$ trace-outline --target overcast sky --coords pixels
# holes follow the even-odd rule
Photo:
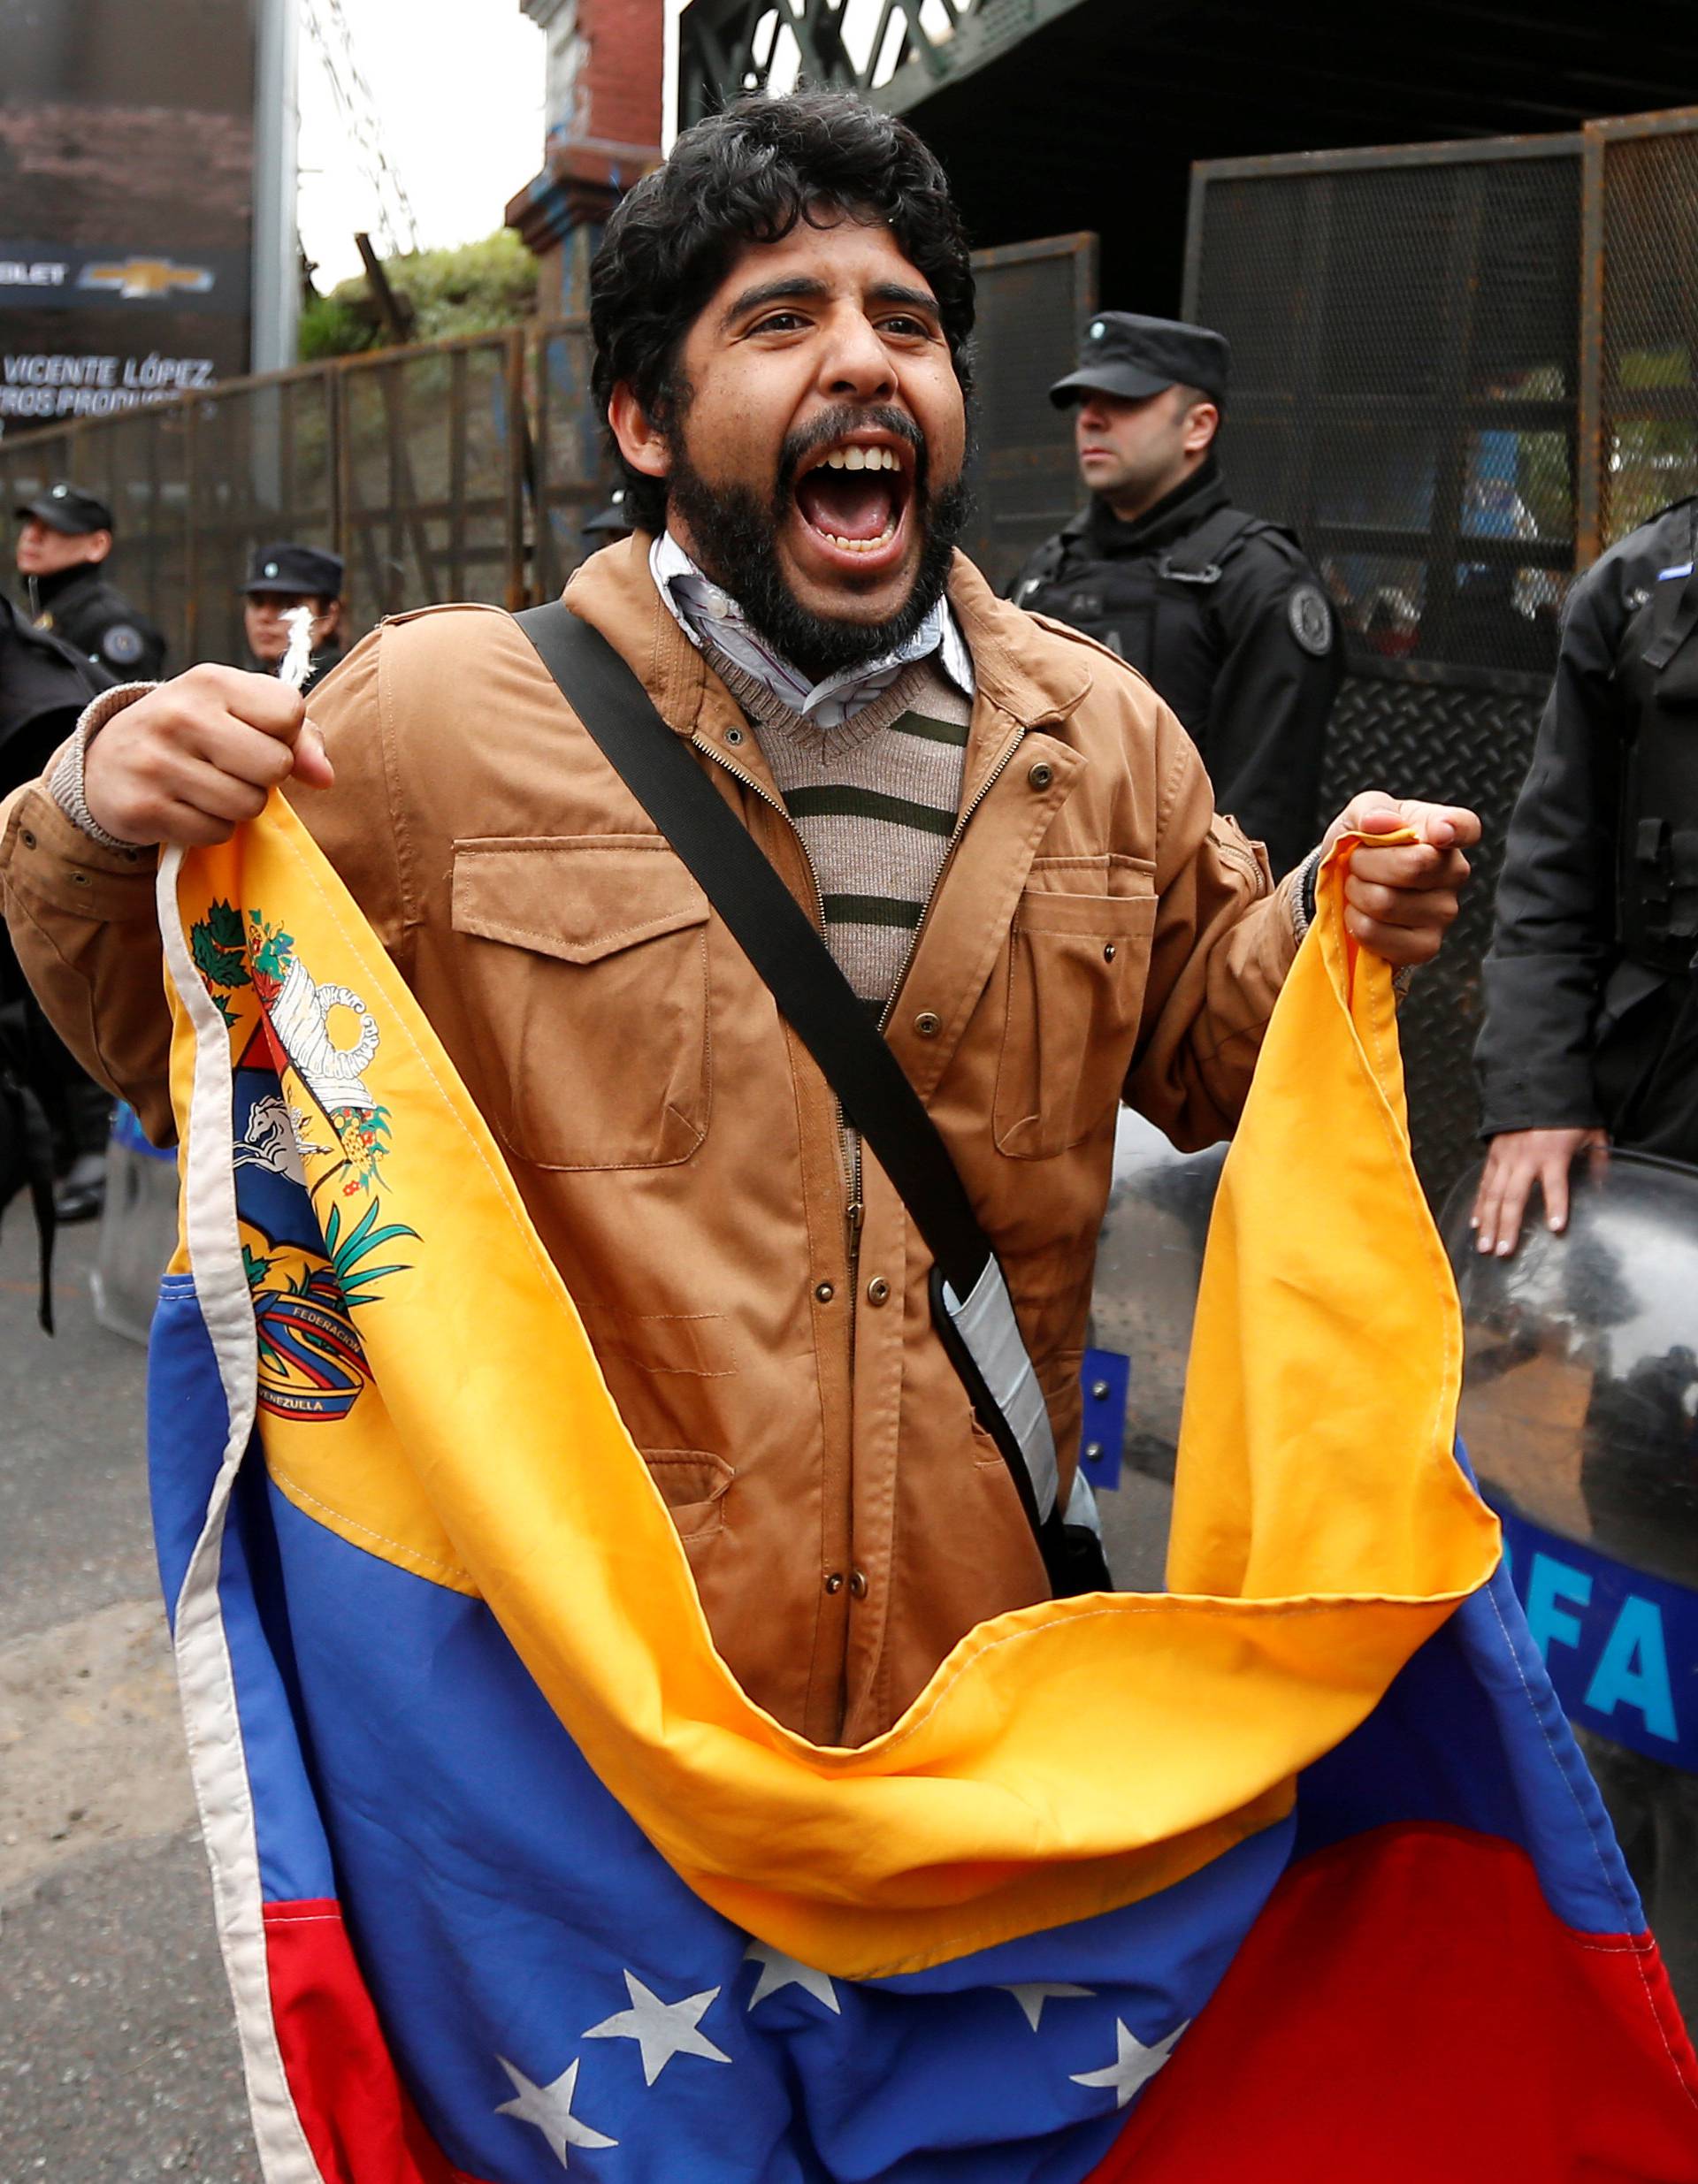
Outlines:
[[[484,236],[501,225],[505,204],[540,168],[544,132],[543,40],[515,0],[341,0],[359,64],[376,101],[386,153],[410,200],[424,247],[451,245]],[[299,39],[301,239],[321,290],[361,270],[352,234],[376,223],[377,210],[371,188],[338,114],[318,53],[303,19]]]
[[[544,38],[514,0],[341,0],[359,66],[374,95],[386,154],[411,202],[423,247],[451,245],[486,235],[501,224],[505,203],[540,169],[544,129]],[[378,210],[363,167],[340,119],[300,0],[300,232],[321,291],[361,270],[353,233],[375,226]],[[863,58],[881,11],[878,0],[846,0],[842,32],[857,61]],[[673,111],[677,12],[685,0],[663,0],[666,20],[665,115]],[[788,34],[772,87],[786,90],[793,80],[798,54]],[[924,0],[928,19],[950,20],[942,0]]]

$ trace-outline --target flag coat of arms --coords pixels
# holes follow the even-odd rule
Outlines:
[[[892,1730],[859,1749],[815,1747],[751,1703],[715,1653],[677,1535],[493,1141],[382,947],[285,803],[226,845],[164,859],[160,883],[182,1177],[181,1244],[164,1284],[151,1352],[149,1442],[159,1561],[263,2170],[275,2184],[990,2184],[1614,2179],[1698,2184],[1698,2074],[1634,1893],[1501,1568],[1499,1532],[1452,1447],[1462,1339],[1450,1276],[1409,1162],[1389,973],[1343,934],[1339,856],[1278,1010],[1222,1187],[1197,1316],[1166,1592],[1046,1602],[976,1628]]]

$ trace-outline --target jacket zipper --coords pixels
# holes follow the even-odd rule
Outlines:
[[[823,940],[825,920],[822,891],[805,842],[781,800],[770,795],[753,776],[692,734],[692,745],[724,769],[778,814],[793,836],[807,874],[814,898],[816,925]],[[857,1134],[852,1153],[841,1102],[836,1103],[841,1171],[848,1174],[853,1166],[853,1185],[845,1213],[848,1239],[850,1297],[853,1315],[861,1211],[860,1201],[860,1140]]]

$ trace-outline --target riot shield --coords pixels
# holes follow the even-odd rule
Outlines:
[[[1698,2018],[1698,1170],[1633,1153],[1614,1152],[1574,1168],[1568,1231],[1553,1236],[1537,1208],[1511,1256],[1480,1256],[1467,1224],[1479,1171],[1458,1182],[1442,1219],[1463,1304],[1465,1348],[1459,1430],[1485,1493],[1503,1518],[1506,1558],[1532,1633],[1602,1791],[1689,2024]]]
[[[1118,1123],[1112,1188],[1098,1241],[1090,1340],[1082,1368],[1083,1417],[1081,1464],[1098,1499],[1107,1549],[1117,1582],[1127,1589],[1154,1589],[1160,1585],[1187,1362],[1207,1227],[1227,1149],[1223,1144],[1197,1155],[1180,1155],[1154,1126],[1129,1111],[1121,1111]]]

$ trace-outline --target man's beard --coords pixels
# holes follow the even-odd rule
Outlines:
[[[773,493],[767,499],[744,485],[712,485],[694,468],[685,446],[682,413],[675,410],[671,466],[667,479],[669,511],[683,518],[705,574],[736,599],[752,626],[784,659],[818,683],[897,650],[915,634],[943,595],[952,555],[972,505],[964,476],[932,492],[927,443],[912,420],[901,410],[880,407],[835,409],[787,438],[781,449]],[[898,434],[914,452],[914,473],[909,515],[922,534],[922,552],[907,599],[891,619],[870,624],[817,615],[801,604],[784,580],[778,558],[777,538],[794,508],[792,488],[800,463],[815,449],[868,428]]]

